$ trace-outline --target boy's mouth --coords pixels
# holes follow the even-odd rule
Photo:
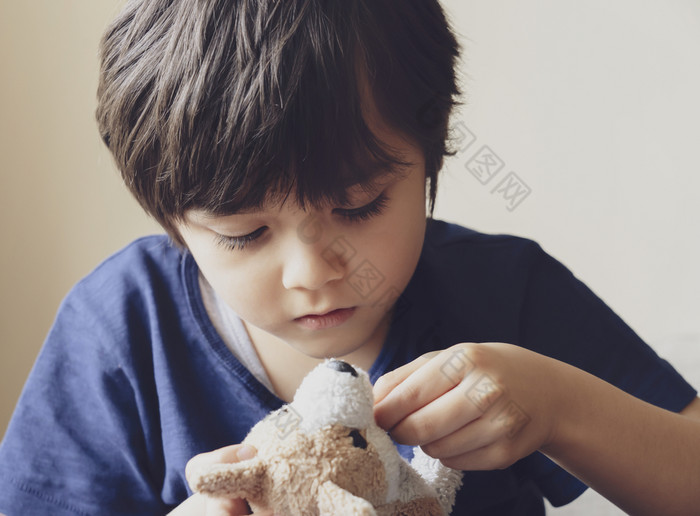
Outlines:
[[[294,319],[295,322],[305,328],[314,330],[319,329],[333,328],[342,324],[350,318],[354,314],[356,307],[355,307],[337,309],[323,314],[310,314]]]

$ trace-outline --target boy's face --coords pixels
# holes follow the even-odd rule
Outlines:
[[[329,206],[323,209],[303,211],[292,198],[257,211],[225,216],[213,216],[194,210],[187,212],[178,229],[204,276],[218,294],[243,320],[254,343],[259,339],[285,343],[311,358],[338,357],[372,346],[381,345],[388,329],[387,314],[413,274],[422,248],[426,222],[425,162],[421,150],[384,125],[376,117],[367,123],[379,139],[397,151],[403,160],[412,163],[400,173],[379,180],[376,188],[369,193],[358,187],[350,189],[350,203],[345,206]]]

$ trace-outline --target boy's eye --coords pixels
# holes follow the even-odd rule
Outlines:
[[[342,208],[336,208],[332,212],[352,222],[364,221],[380,214],[386,208],[389,199],[383,191],[379,196],[369,203],[361,207],[348,209]]]
[[[389,199],[384,192],[369,203],[363,206],[355,208],[335,208],[332,212],[353,223],[368,220],[382,213],[388,204]],[[240,236],[230,236],[217,233],[215,237],[215,243],[229,250],[242,250],[262,236],[269,227],[263,226],[248,234]]]
[[[263,226],[248,234],[241,236],[230,236],[218,234],[216,236],[216,243],[224,248],[232,250],[241,250],[264,234],[267,229],[267,226]]]

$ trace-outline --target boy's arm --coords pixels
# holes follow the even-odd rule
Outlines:
[[[686,414],[677,414],[641,401],[593,375],[562,362],[513,345],[490,343],[486,344],[461,344],[439,353],[431,353],[381,378],[375,386],[375,416],[380,426],[391,430],[392,436],[400,443],[422,446],[426,453],[457,469],[478,470],[504,468],[538,449],[628,512],[635,514],[694,514],[700,506],[700,426],[698,400],[689,405]]]
[[[644,402],[583,371],[571,367],[570,378],[562,388],[570,390],[556,435],[551,443],[540,449],[549,457],[630,514],[696,514],[700,505],[700,401],[697,397],[679,415]]]
[[[689,417],[693,419],[700,420],[700,397],[696,397],[690,404],[683,409],[680,413],[685,416]]]

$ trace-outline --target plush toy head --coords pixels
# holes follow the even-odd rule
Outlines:
[[[324,515],[436,516],[450,514],[456,491],[461,484],[461,473],[445,467],[438,461],[430,458],[418,448],[410,465],[399,455],[390,438],[374,421],[372,387],[365,372],[339,360],[327,360],[309,373],[297,391],[292,402],[271,413],[253,427],[244,441],[259,450],[254,458],[234,464],[221,464],[195,473],[190,480],[192,489],[208,495],[245,498],[253,509],[267,508],[289,516]]]

